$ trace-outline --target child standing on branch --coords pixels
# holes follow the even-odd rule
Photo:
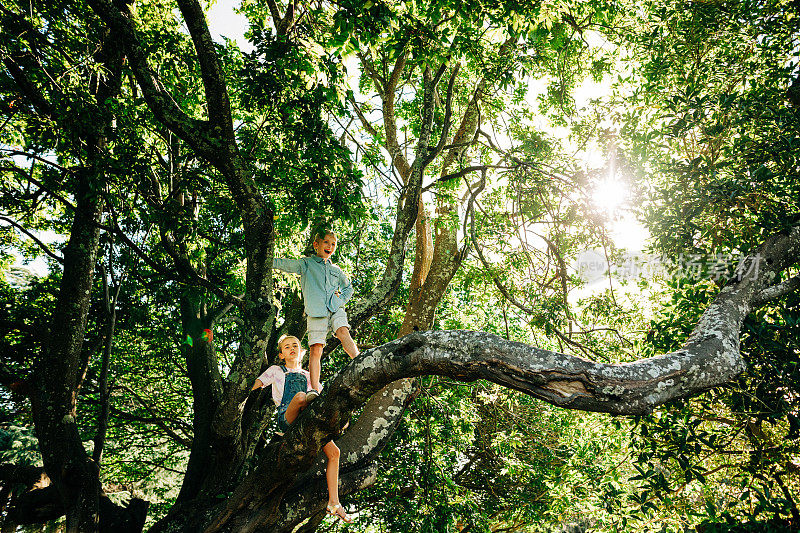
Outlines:
[[[332,263],[330,259],[336,248],[337,242],[336,235],[329,229],[323,228],[316,231],[313,236],[313,248],[316,255],[299,259],[274,258],[273,268],[300,275],[305,311],[307,317],[308,341],[310,349],[309,364],[311,388],[320,392],[320,383],[321,357],[329,329],[339,339],[346,353],[354,359],[360,352],[350,335],[350,328],[344,306],[353,294],[353,288],[348,278],[340,268]]]
[[[280,352],[279,357],[284,364],[271,366],[255,380],[252,391],[272,384],[272,398],[278,408],[277,416],[280,434],[284,433],[308,404],[311,393],[309,372],[301,368],[300,362],[304,353],[297,337],[287,335],[280,338],[278,344]],[[347,522],[352,521],[340,503],[338,493],[338,478],[340,450],[332,440],[321,448],[327,457],[326,476],[329,497],[327,507],[328,513]]]

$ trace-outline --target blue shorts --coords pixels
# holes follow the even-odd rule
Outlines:
[[[288,405],[278,408],[277,414],[278,422],[278,431],[282,434],[286,432],[289,428],[289,424],[286,419],[286,412]]]

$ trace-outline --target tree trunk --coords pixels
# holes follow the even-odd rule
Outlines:
[[[88,312],[100,232],[98,225],[101,211],[96,184],[91,181],[94,177],[85,171],[81,173],[76,209],[68,244],[64,251],[64,267],[58,296],[50,322],[48,340],[34,369],[35,392],[33,398],[33,410],[36,433],[39,441],[45,469],[59,494],[67,516],[67,531],[93,531],[99,527],[99,498],[101,491],[98,468],[83,448],[76,421],[76,399],[79,381],[80,358]]]
[[[431,226],[423,205],[420,206],[417,225],[416,241],[417,249],[406,312],[398,336],[402,337],[414,331],[424,331],[432,328],[436,308],[443,297],[450,282],[460,266],[463,256],[459,248],[457,238],[457,218],[453,220],[459,209],[456,197],[446,192],[437,196],[436,218],[434,222],[435,232],[435,242],[431,234]],[[478,102],[484,88],[484,80],[478,83],[472,98],[465,111],[460,125],[451,142],[452,147],[445,155],[440,172],[440,179],[448,174],[451,165],[464,155],[478,128],[480,114]]]
[[[213,325],[201,315],[201,307],[191,302],[191,297],[185,295],[181,300],[181,321],[186,339],[182,347],[192,388],[193,410],[193,436],[190,456],[180,492],[176,501],[180,503],[193,499],[197,496],[209,475],[210,470],[219,467],[212,460],[213,455],[212,442],[213,438],[211,426],[214,414],[219,404],[221,393],[219,386],[220,379],[212,342],[205,340],[202,333],[206,329],[213,329]]]

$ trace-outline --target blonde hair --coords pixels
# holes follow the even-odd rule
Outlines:
[[[285,340],[290,339],[295,339],[300,347],[300,351],[301,355],[304,354],[305,350],[302,346],[299,338],[294,335],[289,334],[285,334],[278,338],[277,344],[278,348],[278,352],[281,353],[282,349],[282,344]]]
[[[326,225],[322,225],[314,230],[312,242],[320,241],[325,239],[329,235],[333,237],[338,240],[338,238],[336,234],[331,227]]]

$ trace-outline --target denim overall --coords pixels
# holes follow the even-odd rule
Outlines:
[[[279,431],[284,432],[288,430],[289,426],[285,418],[285,414],[289,404],[294,397],[299,392],[307,392],[307,378],[303,373],[297,372],[288,372],[285,364],[279,367],[283,370],[285,379],[283,396],[280,404],[278,408],[278,423]]]

